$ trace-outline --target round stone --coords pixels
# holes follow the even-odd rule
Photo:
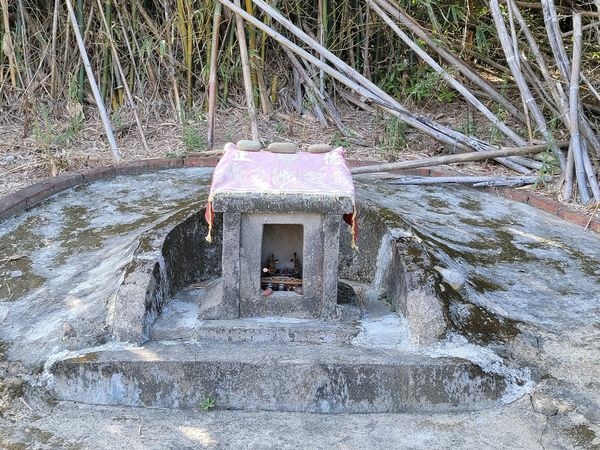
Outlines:
[[[275,142],[268,145],[267,150],[274,153],[292,154],[297,152],[298,148],[296,144],[292,143],[280,142]]]
[[[313,144],[308,147],[307,151],[311,153],[325,153],[330,152],[333,148],[331,145],[327,144]]]
[[[262,143],[256,141],[250,140],[239,140],[236,145],[239,150],[253,152],[261,150],[263,147]]]

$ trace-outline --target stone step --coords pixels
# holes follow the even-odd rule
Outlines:
[[[486,373],[470,361],[454,358],[433,358],[392,349],[367,348],[345,345],[270,344],[211,342],[197,343],[169,342],[153,342],[140,347],[107,349],[56,361],[48,368],[50,375],[50,388],[57,399],[91,404],[198,409],[203,402],[212,401],[218,409],[289,411],[324,413],[424,412],[482,409],[497,404],[507,385],[500,376]]]
[[[174,340],[217,341],[234,342],[274,343],[347,344],[360,332],[360,326],[357,321],[347,322],[287,318],[283,317],[245,318],[232,320],[204,320],[198,319],[198,304],[183,295],[166,306],[161,315],[151,329],[150,336],[151,341]]]
[[[353,338],[361,331],[359,325],[332,323],[313,320],[299,320],[295,322],[283,320],[270,320],[270,318],[258,318],[256,319],[222,320],[211,320],[199,321],[192,327],[183,327],[169,328],[167,321],[158,323],[152,328],[151,337],[152,341],[169,340],[186,340],[266,343],[274,342],[284,343],[331,344],[349,344]]]

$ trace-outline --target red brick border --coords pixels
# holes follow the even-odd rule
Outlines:
[[[119,175],[133,175],[175,168],[190,167],[215,167],[219,159],[215,157],[204,157],[199,155],[180,158],[157,158],[128,162],[111,166],[83,170],[62,174],[34,184],[9,195],[0,198],[0,219],[9,217],[48,198],[57,193],[75,186]],[[528,204],[534,207],[559,217],[571,223],[585,227],[600,234],[600,217],[590,220],[591,216],[569,208],[565,205],[534,193],[522,190],[510,188],[496,188],[491,190],[511,200]],[[435,167],[425,167],[394,172],[407,175],[439,177],[457,175],[456,171]],[[352,161],[348,162],[350,167],[355,167],[369,165],[375,163],[368,161]]]
[[[190,156],[183,158],[157,158],[128,162],[121,164],[89,169],[84,169],[59,175],[34,184],[9,195],[0,198],[0,219],[7,218],[50,197],[57,193],[75,186],[120,175],[133,175],[175,168],[190,167],[213,167],[218,163],[218,158],[197,156]]]

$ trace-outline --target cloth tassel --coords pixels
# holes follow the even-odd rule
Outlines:
[[[214,212],[212,208],[212,201],[208,200],[205,215],[205,219],[208,225],[208,233],[205,239],[208,243],[212,243],[212,233],[214,218]]]
[[[354,205],[352,214],[344,214],[343,217],[344,221],[350,226],[352,239],[351,244],[353,250],[358,251],[359,249],[357,245],[358,234],[357,211],[356,206]]]

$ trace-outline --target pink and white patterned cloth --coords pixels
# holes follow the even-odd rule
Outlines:
[[[257,193],[327,195],[350,196],[354,200],[354,188],[351,173],[344,159],[345,150],[339,147],[327,153],[317,154],[302,152],[291,154],[272,153],[267,151],[251,152],[240,150],[232,143],[227,143],[224,149],[224,153],[214,171],[209,197],[210,202],[217,193]]]
[[[224,153],[214,171],[205,216],[209,226],[207,240],[211,242],[211,233],[214,220],[214,212],[212,208],[212,201],[215,195],[222,193],[257,193],[349,196],[354,204],[354,187],[350,170],[344,158],[345,151],[341,146],[327,153],[316,154],[304,152],[289,154],[274,153],[265,151],[249,152],[238,149],[235,144],[229,143],[224,146]],[[352,226],[353,246],[357,238],[356,212],[344,215],[344,220]]]

